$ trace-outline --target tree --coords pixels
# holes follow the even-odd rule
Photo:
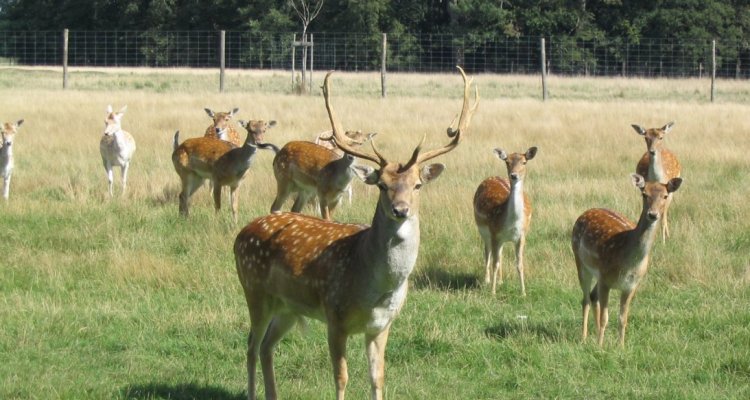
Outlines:
[[[307,31],[309,24],[318,16],[325,0],[288,0],[291,6],[298,16],[302,24],[302,65],[301,86],[302,92],[306,92],[306,75],[308,46]]]

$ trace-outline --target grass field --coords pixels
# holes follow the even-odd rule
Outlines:
[[[538,78],[478,76],[482,103],[462,146],[439,159],[448,170],[421,192],[422,244],[407,303],[394,324],[386,353],[386,395],[390,399],[629,398],[745,399],[750,397],[750,162],[750,83],[721,82],[719,103],[708,104],[706,81],[553,78],[552,101],[538,101]],[[240,108],[239,119],[277,119],[266,140],[279,145],[329,129],[322,96],[292,96],[285,87],[290,78],[280,73],[231,75],[229,92],[216,94],[216,74],[79,71],[72,76],[71,90],[62,91],[58,72],[8,69],[0,72],[0,121],[25,120],[14,143],[16,163],[9,202],[0,205],[0,398],[241,399],[246,395],[245,353],[249,319],[230,250],[239,227],[233,226],[228,208],[215,215],[207,189],[195,194],[189,221],[177,217],[178,178],[170,161],[173,131],[180,128],[183,138],[201,135],[210,122],[203,109]],[[670,210],[671,239],[655,245],[650,270],[632,305],[625,349],[615,346],[617,300],[613,304],[604,348],[580,340],[580,294],[569,239],[574,219],[589,207],[609,207],[636,219],[642,202],[629,177],[646,146],[629,125],[661,126],[671,120],[677,121],[665,144],[682,160],[684,182]],[[381,99],[377,74],[335,74],[333,97],[345,128],[379,132],[377,146],[391,158],[405,160],[425,132],[429,149],[445,143],[445,129],[460,107],[461,80],[458,74],[392,76],[388,99]],[[506,172],[491,150],[522,151],[533,145],[540,147],[537,157],[529,162],[526,188],[535,206],[526,254],[528,297],[520,297],[513,252],[505,249],[505,281],[494,298],[483,284],[482,243],[474,226],[470,199],[483,178]],[[306,329],[292,331],[277,348],[276,375],[282,399],[333,398],[334,392],[323,323],[311,322]],[[129,106],[122,124],[138,141],[127,193],[109,199],[98,147],[107,104]],[[258,155],[241,188],[240,221],[266,214],[276,192],[269,152]],[[354,337],[349,344],[349,399],[367,399],[369,388],[362,339]],[[376,191],[356,183],[353,205],[341,205],[334,216],[341,221],[370,222]]]

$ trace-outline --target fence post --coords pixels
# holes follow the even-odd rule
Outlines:
[[[542,83],[543,97],[543,101],[546,101],[548,96],[547,87],[547,82],[546,59],[545,38],[541,38],[541,63]]]
[[[313,34],[310,34],[310,38],[309,42],[310,48],[310,61],[309,59],[310,64],[309,85],[309,93],[312,93],[313,83],[312,85],[313,77],[313,61],[314,51],[313,38]]]
[[[68,75],[68,45],[69,31],[66,27],[63,32],[63,57],[62,61],[63,65],[63,89],[67,89]]]
[[[296,90],[295,89],[295,53],[296,49],[295,45],[296,39],[296,33],[293,34],[293,39],[291,45],[291,73],[292,71],[291,77],[292,91]]]
[[[385,98],[387,94],[386,85],[386,77],[387,41],[387,34],[383,32],[382,37],[382,43],[381,66],[381,98]]]
[[[710,98],[711,102],[714,102],[715,90],[716,65],[716,40],[712,40],[712,57],[711,59],[712,63],[711,67],[712,71],[711,76],[711,89]]]
[[[225,81],[225,31],[221,29],[220,34],[220,74],[219,89],[220,93],[224,93]]]

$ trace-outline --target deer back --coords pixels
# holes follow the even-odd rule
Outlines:
[[[300,141],[293,141],[286,144],[277,154],[274,159],[273,164],[274,173],[277,180],[291,181],[295,182],[299,185],[313,187],[317,185],[318,177],[321,171],[331,162],[339,159],[339,156],[331,150],[319,145],[310,142]]]
[[[212,172],[214,164],[220,157],[232,149],[236,148],[232,143],[216,139],[205,137],[187,139],[175,149],[172,155],[172,160],[174,165],[178,172],[182,170],[195,172],[202,176],[209,177]]]

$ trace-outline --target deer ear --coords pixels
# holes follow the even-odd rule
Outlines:
[[[632,124],[633,129],[640,135],[644,136],[646,134],[646,130],[642,127],[641,126],[636,124]]]
[[[370,166],[362,165],[354,165],[350,167],[354,170],[354,171],[357,176],[364,182],[368,184],[372,184],[376,183],[378,178],[374,168]]]
[[[20,127],[24,122],[24,119],[21,119],[16,122],[16,127]]]
[[[680,187],[683,181],[683,179],[679,177],[678,177],[671,179],[667,184],[667,191],[670,193],[677,191]]]
[[[205,111],[210,118],[214,118],[214,114],[215,115],[213,111],[212,110],[208,108],[204,108]]]
[[[644,189],[646,181],[644,177],[636,173],[632,173],[631,176],[632,182],[634,186],[640,189]]]
[[[503,150],[499,148],[496,148],[493,150],[498,158],[504,161],[505,160],[507,159],[507,153]]]
[[[113,109],[111,105],[108,105],[106,109],[106,111],[108,114],[113,112]]]
[[[440,176],[445,169],[445,165],[440,163],[434,163],[423,167],[420,172],[420,176],[422,183],[426,184]]]
[[[277,122],[278,121],[272,120],[268,122],[268,128],[272,128],[272,127],[276,126]]]
[[[238,122],[242,127],[246,127],[247,126],[247,122],[244,120],[238,120]]]
[[[527,151],[525,155],[525,157],[527,161],[533,159],[535,156],[537,152],[538,148],[534,146],[535,147],[530,147]]]
[[[123,114],[125,113],[127,109],[127,105],[124,105],[118,112],[118,114]]]
[[[662,129],[665,133],[669,133],[674,125],[675,123],[675,121],[672,121],[662,127]]]
[[[230,113],[231,116],[233,116],[239,112],[239,108],[233,108]]]

